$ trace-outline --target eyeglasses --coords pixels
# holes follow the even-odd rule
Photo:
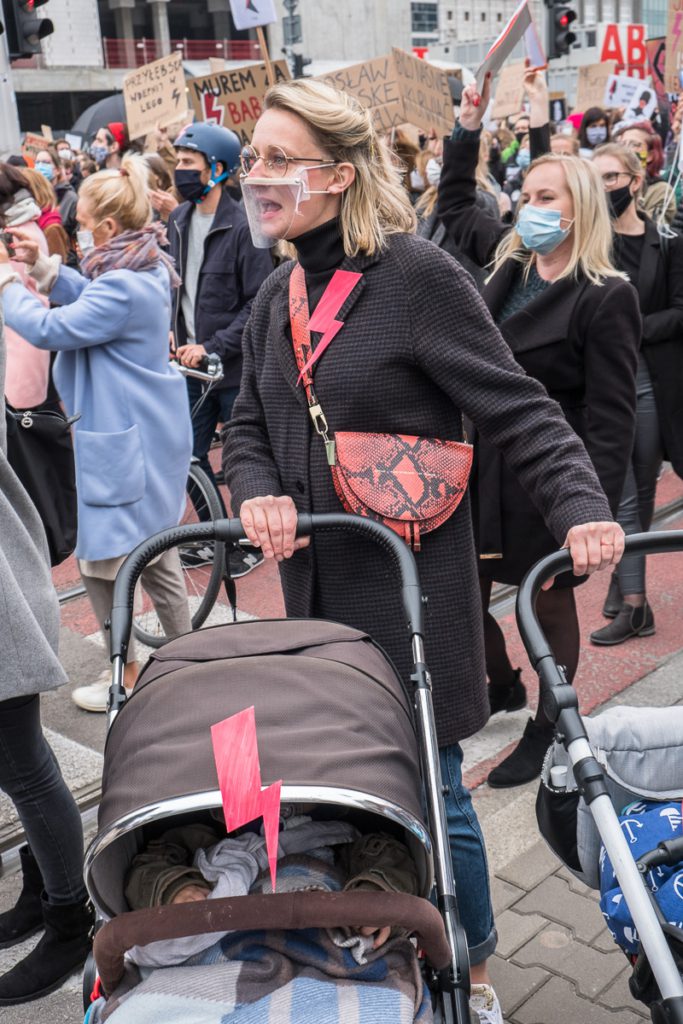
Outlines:
[[[251,146],[245,146],[242,150],[240,156],[241,167],[244,175],[248,175],[255,167],[257,163],[261,160],[268,171],[275,177],[286,177],[291,163],[302,163],[319,167],[328,167],[335,166],[337,162],[328,160],[324,158],[302,157],[293,157],[286,154],[284,150],[279,147],[270,147],[267,156],[262,156]]]
[[[627,176],[631,182],[635,176],[629,172],[622,171],[620,172],[607,172],[601,176],[603,183],[606,188],[610,188],[614,186],[618,183],[618,179],[622,176]]]

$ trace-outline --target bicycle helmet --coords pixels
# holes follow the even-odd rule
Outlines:
[[[194,150],[203,154],[212,167],[212,178],[216,163],[221,163],[225,169],[221,179],[229,177],[235,173],[239,167],[240,161],[241,144],[239,138],[234,132],[222,127],[200,122],[187,126],[175,140],[173,144],[175,148]]]

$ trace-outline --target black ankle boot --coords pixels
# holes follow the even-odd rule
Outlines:
[[[42,899],[42,908],[45,932],[31,953],[0,978],[0,1006],[16,1005],[40,998],[56,990],[75,971],[83,965],[91,948],[94,912],[89,899],[66,905],[52,905]]]
[[[521,669],[514,670],[512,683],[508,685],[488,684],[488,693],[491,716],[502,711],[509,712],[521,709],[526,705],[527,701],[526,689],[521,681]]]
[[[554,728],[550,725],[539,725],[533,719],[529,719],[521,739],[515,750],[490,773],[487,782],[493,788],[510,788],[527,783],[540,775],[544,757],[554,737]]]
[[[632,638],[652,636],[655,632],[655,626],[653,613],[647,601],[643,606],[634,606],[624,603],[617,617],[606,626],[592,633],[589,638],[593,644],[600,646],[610,646],[620,644]]]
[[[11,947],[32,936],[44,928],[41,901],[41,894],[43,890],[43,881],[39,867],[28,845],[24,845],[19,850],[23,883],[21,892],[15,906],[7,912],[0,914],[0,949]]]
[[[603,607],[602,612],[604,617],[613,619],[617,617],[623,605],[623,601],[618,574],[616,570],[611,575],[610,583]]]

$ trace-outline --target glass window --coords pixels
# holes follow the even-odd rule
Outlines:
[[[412,33],[425,33],[430,32],[434,33],[438,31],[438,2],[412,2],[411,7],[412,29]]]
[[[464,13],[464,21],[469,21],[470,19],[470,13],[471,12],[467,11],[465,12]]]

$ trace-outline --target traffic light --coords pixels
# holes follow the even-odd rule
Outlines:
[[[36,10],[49,0],[5,0],[4,8],[8,24],[10,58],[13,59],[32,56],[41,52],[41,40],[54,32],[54,26],[50,18],[43,18],[36,14]]]
[[[576,35],[570,30],[577,17],[576,12],[570,7],[564,4],[550,3],[548,14],[548,27],[547,58],[551,59],[563,56],[569,53],[570,48],[576,39]]]
[[[312,59],[299,54],[293,54],[293,78],[300,78],[307,77],[304,73],[304,68],[312,63]]]

